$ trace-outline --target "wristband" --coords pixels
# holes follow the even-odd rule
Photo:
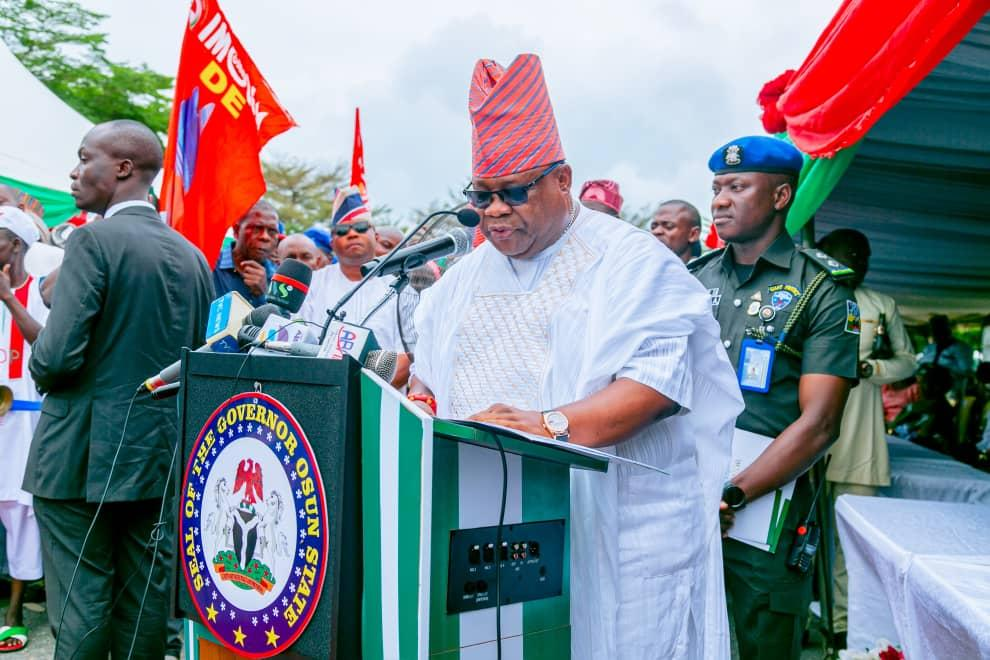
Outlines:
[[[426,403],[428,407],[432,410],[433,414],[437,415],[437,403],[434,397],[432,396],[420,393],[411,393],[407,395],[407,399],[414,402],[421,402]]]

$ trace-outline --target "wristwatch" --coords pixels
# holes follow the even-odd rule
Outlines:
[[[869,362],[864,360],[859,362],[858,372],[859,378],[863,379],[867,379],[873,376],[874,370],[873,366]]]
[[[569,438],[569,423],[567,417],[561,412],[557,410],[550,410],[542,412],[543,427],[557,440],[567,442]]]
[[[721,498],[729,507],[733,511],[740,511],[745,508],[747,501],[745,492],[730,481],[724,485]]]

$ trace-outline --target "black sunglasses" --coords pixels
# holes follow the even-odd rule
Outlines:
[[[352,229],[361,235],[365,233],[372,227],[368,221],[359,221],[352,223],[347,223],[339,224],[334,227],[334,232],[337,237],[345,237]]]
[[[497,195],[503,202],[513,207],[520,206],[527,203],[529,191],[537,185],[539,181],[555,169],[564,163],[564,161],[558,161],[553,163],[531,182],[524,185],[508,187],[500,190],[488,191],[466,188],[462,191],[471,205],[477,209],[485,209],[493,202],[493,196]]]

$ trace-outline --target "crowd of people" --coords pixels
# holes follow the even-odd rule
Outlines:
[[[972,350],[953,337],[948,319],[936,316],[920,360],[892,298],[864,286],[871,252],[868,237],[852,229],[834,230],[813,247],[797,247],[784,228],[804,159],[792,145],[772,137],[741,137],[711,153],[713,223],[727,247],[701,255],[701,213],[685,200],[659,202],[646,233],[619,219],[623,201],[617,181],[594,179],[575,189],[538,57],[521,54],[507,69],[488,59],[476,64],[469,95],[473,174],[464,195],[481,217],[476,248],[452,265],[429,264],[411,273],[412,286],[383,304],[390,282],[374,278],[342,307],[346,319],[373,329],[379,345],[400,355],[393,384],[428,415],[477,419],[609,451],[665,469],[667,477],[615,466],[606,474],[579,472],[572,474],[571,597],[572,651],[576,658],[728,658],[731,621],[740,658],[799,658],[813,590],[812,574],[788,561],[801,522],[814,514],[812,467],[826,455],[832,494],[872,494],[890,483],[887,432],[961,456],[990,447],[966,442],[985,420],[987,364],[973,371]],[[378,227],[356,186],[338,191],[327,226],[285,236],[275,207],[262,198],[238,220],[211,273],[203,254],[162,222],[146,193],[162,164],[162,148],[153,132],[131,120],[100,124],[84,137],[70,178],[78,207],[103,217],[72,232],[61,268],[41,279],[27,274],[25,255],[49,231],[26,211],[20,191],[0,186],[0,384],[10,389],[13,406],[0,419],[9,464],[0,481],[0,510],[13,593],[0,636],[0,652],[22,649],[29,639],[21,614],[25,584],[45,576],[49,620],[57,638],[56,657],[160,657],[177,651],[168,593],[175,548],[169,468],[178,431],[174,404],[133,399],[135,385],[176,358],[181,347],[201,346],[209,301],[231,291],[260,306],[279,261],[295,258],[315,271],[299,317],[322,326],[329,308],[362,279],[361,265],[387,252],[403,238],[395,228]],[[794,489],[779,540],[768,548],[740,539],[733,527],[750,503],[788,486]],[[845,631],[845,572],[840,549],[835,558],[835,631]],[[730,473],[734,443],[744,437],[763,450]]]

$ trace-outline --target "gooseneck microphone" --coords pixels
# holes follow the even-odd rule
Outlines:
[[[440,237],[429,241],[422,242],[410,247],[394,252],[390,256],[371,260],[361,266],[361,272],[363,276],[376,269],[376,275],[380,277],[407,272],[423,265],[430,261],[448,256],[461,256],[471,251],[472,237],[464,228],[456,228]]]
[[[273,275],[266,293],[266,301],[279,307],[289,314],[294,314],[298,312],[308,292],[312,280],[313,272],[311,268],[302,262],[295,259],[284,259]]]
[[[337,302],[333,308],[327,310],[327,317],[318,341],[322,344],[331,323],[336,318],[339,311],[356,293],[367,281],[376,276],[385,263],[399,251],[432,219],[439,216],[452,215],[456,216],[460,224],[469,227],[476,227],[480,222],[480,216],[474,209],[467,207],[458,209],[438,211],[427,216],[394,247],[392,251],[385,255],[379,263],[368,272],[364,276],[356,285]]]

